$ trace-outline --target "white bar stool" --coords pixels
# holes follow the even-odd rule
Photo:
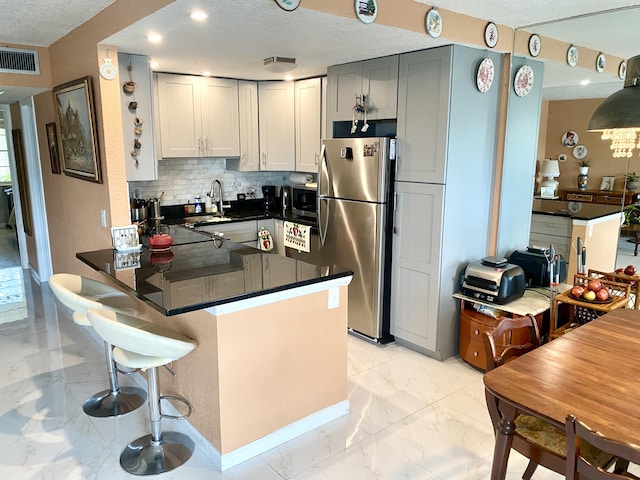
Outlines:
[[[136,314],[136,301],[126,293],[97,281],[77,275],[60,273],[52,275],[49,280],[49,285],[60,303],[73,310],[73,319],[78,325],[91,326],[87,317],[87,310],[93,308],[103,308],[127,313]],[[126,414],[142,406],[146,400],[146,393],[142,389],[135,387],[120,387],[118,383],[117,374],[111,345],[105,341],[105,353],[110,386],[109,390],[102,391],[85,400],[83,407],[85,413],[93,417],[111,417]]]
[[[187,436],[178,432],[163,432],[161,426],[161,418],[185,419],[191,412],[191,405],[184,398],[173,396],[160,396],[158,386],[157,367],[163,366],[188,354],[198,345],[195,341],[176,332],[136,317],[116,312],[99,309],[92,309],[88,311],[89,321],[99,335],[108,342],[114,345],[114,357],[118,363],[131,368],[138,368],[147,371],[148,390],[149,396],[148,400],[152,433],[141,437],[130,443],[121,454],[120,463],[123,469],[134,475],[154,475],[170,471],[185,463],[192,455],[195,443]],[[160,402],[164,397],[183,402],[188,408],[188,413],[180,417],[161,413]]]

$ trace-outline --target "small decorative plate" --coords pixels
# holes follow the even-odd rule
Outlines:
[[[567,64],[572,67],[576,66],[578,62],[578,57],[579,57],[577,48],[576,47],[572,45],[567,51]]]
[[[579,137],[577,133],[573,131],[568,131],[563,134],[562,139],[562,144],[566,147],[572,147],[576,146],[579,140]]]
[[[626,61],[623,61],[619,63],[618,74],[619,79],[624,80],[625,80],[626,74],[627,65],[626,67]]]
[[[583,145],[576,145],[573,149],[572,153],[574,157],[575,158],[581,160],[579,159],[584,159],[587,155],[588,151],[586,147]]]
[[[378,8],[377,4],[377,0],[355,0],[354,6],[356,15],[361,22],[366,24],[370,24],[374,22],[377,16]]]
[[[574,213],[578,213],[582,208],[582,202],[568,202],[568,208],[570,212]]]
[[[567,159],[567,155],[563,153],[558,155],[558,161],[561,162],[565,162]]]
[[[296,9],[300,5],[301,1],[302,0],[275,0],[278,6],[287,11],[292,11]]]
[[[596,60],[596,71],[601,74],[604,70],[606,65],[606,61],[605,57],[603,53],[599,53]]]
[[[527,65],[522,65],[518,70],[515,76],[514,83],[514,90],[517,96],[523,97],[529,94],[533,86],[534,82],[534,73],[531,67]]]
[[[529,52],[531,56],[536,57],[540,54],[541,48],[541,41],[540,37],[536,34],[534,34],[530,36],[529,41],[528,48],[529,46]]]
[[[485,42],[488,47],[492,48],[496,46],[498,41],[498,30],[496,26],[493,22],[489,22],[486,26],[485,31]]]
[[[434,7],[426,13],[425,25],[427,32],[430,36],[436,38],[440,36],[442,32],[443,25],[441,16],[438,10]]]
[[[490,88],[492,84],[494,77],[494,66],[493,61],[489,58],[483,59],[478,68],[476,81],[478,90],[482,93],[487,92]]]
[[[105,57],[104,62],[100,67],[99,70],[101,76],[107,80],[112,80],[116,77],[117,73],[116,69],[113,65],[111,59]]]

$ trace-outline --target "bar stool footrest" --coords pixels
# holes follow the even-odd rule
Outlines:
[[[185,415],[172,415],[163,413],[160,407],[160,414],[161,418],[165,418],[177,420],[183,420],[187,418],[191,415],[192,411],[192,407],[189,401],[183,397],[172,395],[161,395],[159,400],[175,401],[179,402],[183,404],[187,407],[188,411]]]

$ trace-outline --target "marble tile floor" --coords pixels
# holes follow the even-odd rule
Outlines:
[[[394,480],[398,479],[485,480],[489,478],[494,439],[484,401],[482,374],[457,358],[440,362],[398,346],[377,347],[350,336],[348,342],[348,394],[352,409],[349,414],[224,472],[219,472],[200,448],[183,467],[156,477],[165,479],[302,480]],[[81,327],[74,324],[67,309],[58,306],[48,286],[41,287],[24,275],[28,314],[25,319],[0,324],[0,357],[5,374],[0,377],[0,468],[5,478],[58,480],[115,479],[134,478],[119,468],[119,453],[128,442],[148,432],[147,409],[143,408],[117,419],[95,419],[84,414],[80,405],[86,397],[106,387],[107,382],[101,346]],[[512,452],[508,480],[520,479],[527,460]],[[533,479],[547,480],[564,478],[540,467]],[[164,429],[182,430],[184,423],[164,419]],[[120,378],[122,386],[133,380]]]

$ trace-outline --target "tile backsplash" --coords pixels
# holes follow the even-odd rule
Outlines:
[[[131,198],[156,198],[164,191],[163,205],[176,205],[192,202],[197,194],[204,199],[214,179],[220,180],[223,188],[223,199],[228,200],[236,200],[238,193],[248,194],[254,188],[256,198],[262,198],[261,186],[266,185],[274,185],[278,186],[291,184],[290,177],[291,172],[240,172],[232,170],[226,170],[226,160],[219,158],[194,158],[190,159],[163,159],[158,161],[158,179],[153,181],[143,181],[129,182],[129,193]]]

